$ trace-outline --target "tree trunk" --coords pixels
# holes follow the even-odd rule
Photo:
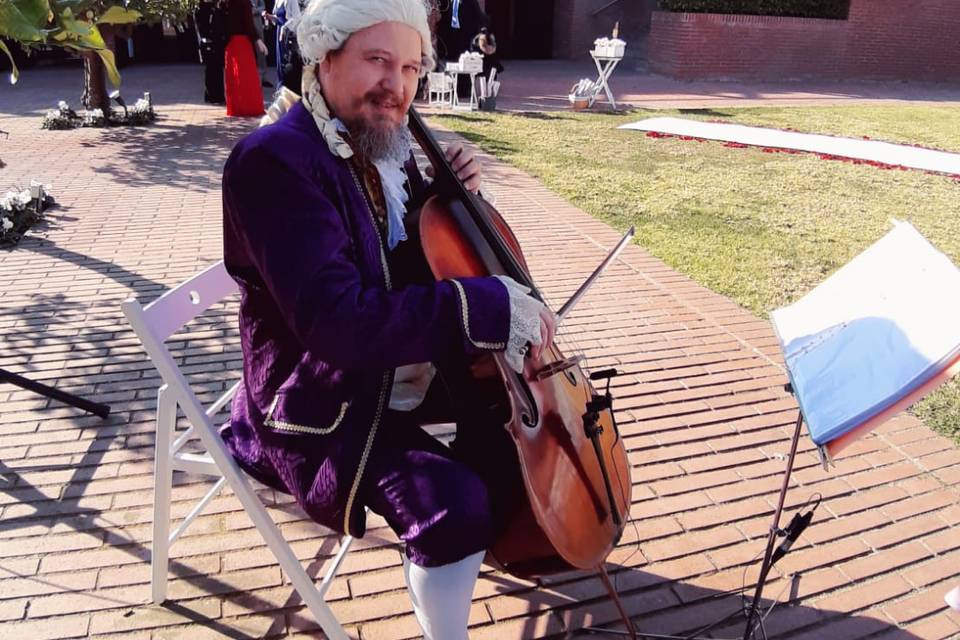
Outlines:
[[[104,65],[99,55],[93,51],[83,51],[81,55],[84,61],[84,88],[81,101],[85,108],[90,109],[100,108],[106,116],[109,109],[109,99],[106,88],[106,79]]]
[[[103,61],[95,51],[82,51],[81,55],[84,61],[84,88],[81,100],[82,104],[88,109],[101,109],[106,116],[109,112],[110,102],[106,86],[107,82]],[[108,25],[100,25],[99,29],[104,40],[107,50],[114,51],[115,38],[112,27]]]

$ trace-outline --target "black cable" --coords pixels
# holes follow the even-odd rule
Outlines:
[[[794,543],[810,524],[814,514],[822,500],[822,495],[818,492],[812,494],[794,515],[787,527],[776,531],[776,535],[783,536],[784,540],[777,547],[771,557],[770,567],[772,568],[776,562],[788,553]],[[757,620],[757,626],[747,632],[744,640],[752,640],[755,633],[759,631],[761,640],[766,640],[767,636],[764,625],[765,616],[760,615]],[[746,590],[746,569],[745,567],[743,580],[744,590]],[[742,594],[742,600],[746,608],[746,601]],[[807,513],[800,513],[809,506]],[[745,607],[745,613],[748,617],[748,611]],[[761,603],[757,603],[758,608]]]

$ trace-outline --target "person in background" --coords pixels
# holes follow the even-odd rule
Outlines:
[[[300,0],[277,0],[272,13],[264,12],[264,19],[274,24],[276,28],[276,65],[279,84],[297,94],[301,93],[301,75],[303,66],[296,40],[296,29],[302,10]]]
[[[204,101],[213,104],[224,104],[225,100],[224,87],[224,51],[226,43],[226,15],[225,6],[218,0],[201,0],[196,10],[194,19],[200,51],[201,59],[204,65]]]
[[[244,117],[261,116],[264,112],[264,100],[258,76],[254,53],[255,49],[265,54],[267,50],[263,40],[259,38],[254,26],[250,0],[225,0],[227,4],[227,42],[224,58],[224,81],[227,115]]]
[[[481,8],[477,0],[440,0],[439,5],[439,19],[436,27],[438,50],[438,58],[442,60],[456,61],[462,53],[469,51],[473,38],[489,21],[486,15]]]
[[[498,75],[503,72],[504,68],[497,53],[497,47],[495,35],[489,31],[487,27],[482,27],[480,31],[474,38],[471,44],[471,51],[478,52],[484,56],[483,61],[483,76],[489,78],[492,69],[496,69]]]
[[[481,8],[477,0],[441,0],[440,5],[440,15],[436,30],[437,35],[438,59],[457,62],[461,54],[469,51],[475,35],[490,21]],[[459,75],[458,80],[457,91],[461,98],[470,95],[470,77],[466,75]]]
[[[250,0],[253,25],[259,40],[264,41],[264,14],[266,14],[266,8],[264,0]],[[256,62],[261,85],[265,87],[271,87],[275,86],[267,79],[267,63],[266,58],[267,52],[266,48],[262,51],[257,47],[256,54]]]

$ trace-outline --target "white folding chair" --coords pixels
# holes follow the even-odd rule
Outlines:
[[[443,72],[430,72],[428,75],[428,100],[430,105],[443,105],[450,106],[452,102],[455,89],[455,82],[449,75]]]
[[[483,55],[477,52],[465,52],[460,55],[458,67],[460,74],[466,74],[470,76],[470,81],[471,91],[468,108],[474,111],[478,106],[478,98],[476,77],[483,73]],[[454,107],[459,105],[459,97],[456,93],[456,86],[455,89]]]
[[[218,262],[144,307],[133,298],[122,303],[122,311],[163,379],[158,394],[155,452],[155,474],[152,564],[152,600],[158,604],[166,599],[169,553],[169,548],[226,484],[230,486],[283,569],[330,640],[346,640],[346,633],[323,598],[351,545],[352,537],[343,536],[340,547],[319,585],[315,584],[304,569],[253,489],[247,477],[228,451],[211,419],[231,400],[239,385],[239,381],[208,407],[204,407],[194,393],[166,347],[165,341],[188,322],[224,298],[237,292],[237,286],[225,269],[223,262]],[[175,470],[218,478],[214,485],[174,530],[170,532],[170,512],[172,477]],[[182,410],[190,427],[174,440],[178,409]],[[207,453],[201,454],[182,451],[185,444],[198,437]]]

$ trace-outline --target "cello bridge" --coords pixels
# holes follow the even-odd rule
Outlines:
[[[534,380],[541,381],[562,372],[567,372],[567,377],[572,384],[576,384],[576,379],[572,371],[568,371],[579,363],[584,359],[584,355],[577,355],[556,361],[546,365],[534,373]]]

